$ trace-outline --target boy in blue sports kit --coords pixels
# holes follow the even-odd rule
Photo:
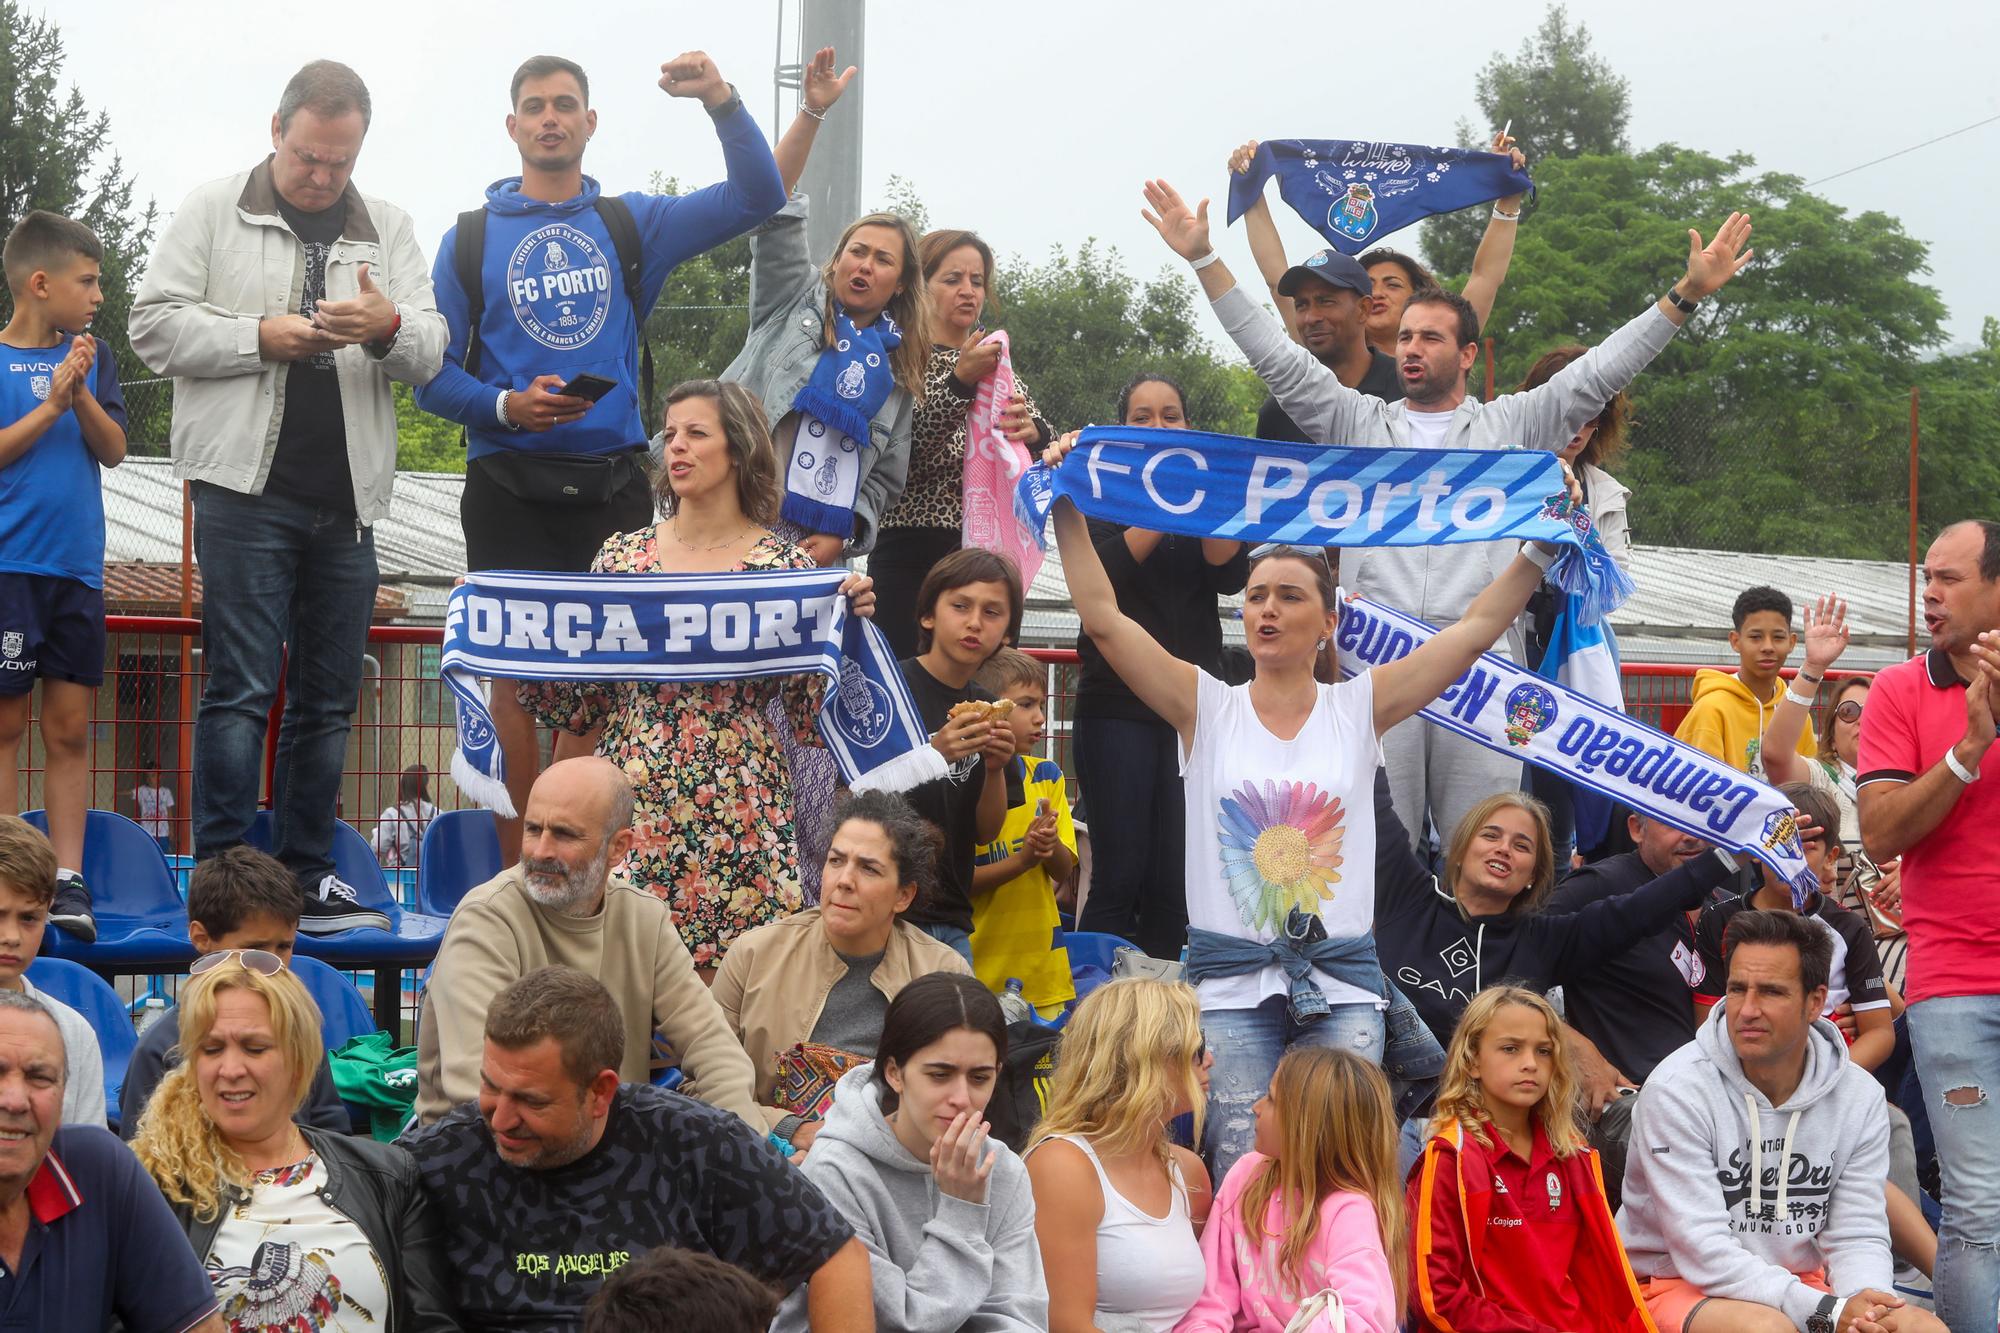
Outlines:
[[[103,300],[100,280],[103,246],[88,226],[36,209],[13,227],[0,258],[15,309],[0,338],[0,547],[0,813],[19,808],[18,748],[26,729],[33,684],[42,681],[41,727],[46,757],[44,796],[49,835],[60,869],[48,921],[88,943],[97,938],[90,894],[81,875],[88,774],[87,735],[92,697],[102,682],[105,641],[103,594],[104,519],[98,468],[115,466],[126,457],[125,410],[114,356],[104,342],[84,332]]]

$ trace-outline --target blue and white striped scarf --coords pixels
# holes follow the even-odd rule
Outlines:
[[[1510,757],[1526,761],[1657,820],[1726,849],[1756,857],[1791,886],[1795,905],[1801,906],[1820,883],[1806,862],[1791,803],[1780,792],[1713,756],[1678,741],[1609,706],[1489,652],[1420,713],[1429,722]],[[1336,640],[1341,671],[1350,676],[1408,655],[1437,631],[1425,622],[1361,597],[1346,597],[1340,604]]]
[[[817,726],[850,784],[899,787],[936,767],[923,720],[884,637],[871,622],[851,615],[840,589],[846,570],[752,571],[693,574],[578,574],[490,571],[469,575],[450,595],[440,673],[456,702],[458,744],[451,771],[460,788],[481,804],[511,817],[503,759],[479,676],[521,681],[702,682],[819,673],[829,680]]]
[[[1604,548],[1587,511],[1570,504],[1558,457],[1540,450],[1455,451],[1287,444],[1204,432],[1126,427],[1086,428],[1061,468],[1032,467],[1019,482],[1019,504],[1038,533],[1056,495],[1066,495],[1087,515],[1145,529],[1192,536],[1325,547],[1411,547],[1513,539],[1541,541],[1562,546],[1547,578],[1572,595],[1584,621],[1594,624],[1628,598],[1634,586]]]

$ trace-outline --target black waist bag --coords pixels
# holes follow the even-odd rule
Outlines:
[[[599,507],[606,506],[640,469],[638,448],[613,454],[567,454],[532,451],[499,450],[475,460],[493,482],[523,502],[560,506]]]

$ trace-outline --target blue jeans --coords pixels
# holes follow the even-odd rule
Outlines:
[[[1073,756],[1087,811],[1092,849],[1091,881],[1077,930],[1117,934],[1156,958],[1177,959],[1187,937],[1184,848],[1185,804],[1178,764],[1178,734],[1166,722],[1079,717],[1073,727]]]
[[[251,496],[200,483],[194,486],[196,554],[203,576],[203,643],[207,679],[196,720],[192,773],[192,829],[197,861],[241,843],[257,809],[269,712],[283,672],[286,695],[273,780],[273,853],[307,886],[334,872],[331,848],[347,742],[359,695],[378,574],[372,531],[346,516],[273,495]]]
[[[1334,1005],[1326,1017],[1303,1024],[1293,1019],[1286,996],[1271,996],[1254,1008],[1208,1010],[1201,1015],[1205,1041],[1214,1057],[1201,1150],[1217,1186],[1234,1163],[1255,1145],[1254,1103],[1266,1093],[1281,1057],[1294,1045],[1346,1049],[1372,1062],[1380,1061],[1385,1035],[1383,1011],[1368,1003]]]
[[[1991,1326],[2000,1302],[2000,1183],[2000,1110],[1993,1099],[2000,1094],[2000,995],[1928,998],[1910,1006],[1907,1015],[1916,1067],[1928,1106],[1942,1173],[1944,1208],[1934,1285],[1936,1314],[1955,1333]]]
[[[932,938],[950,947],[964,958],[969,965],[973,962],[970,933],[953,925],[939,923],[918,925],[918,929]]]

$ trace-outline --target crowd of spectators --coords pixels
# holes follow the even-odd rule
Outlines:
[[[824,49],[803,69],[799,112],[773,148],[705,53],[662,64],[661,89],[704,106],[722,145],[728,179],[685,195],[604,194],[581,164],[598,119],[578,64],[540,55],[514,73],[507,124],[520,164],[426,256],[403,210],[354,186],[372,104],[353,69],[316,60],[282,90],[265,161],[196,188],[162,235],[130,317],[133,352],[175,383],[174,468],[193,490],[208,675],[195,728],[189,976],[129,1063],[112,1135],[97,1030],[26,977],[49,929],[96,938],[84,843],[84,723],[104,662],[101,469],[125,456],[118,366],[91,334],[104,248],[81,223],[35,211],[8,235],[0,526],[0,807],[19,804],[14,753],[40,685],[48,832],[0,816],[0,1324],[41,1329],[945,1329],[1224,1333],[1992,1329],[2000,1299],[2000,1065],[1987,756],[2000,688],[2000,524],[1968,518],[1939,532],[1924,561],[1928,653],[1872,676],[1832,675],[1849,638],[1842,602],[1752,587],[1734,605],[1735,671],[1702,671],[1678,739],[1781,791],[1814,891],[1652,809],[1580,828],[1568,783],[1418,716],[1489,652],[1537,665],[1562,607],[1546,548],[1513,542],[1329,549],[1147,531],[1055,503],[1052,528],[1082,633],[1074,741],[1081,808],[1050,757],[1044,669],[1018,649],[1026,590],[1012,558],[962,541],[967,460],[989,444],[1060,469],[1074,450],[1019,383],[980,429],[973,406],[1008,352],[986,332],[994,252],[979,234],[870,213],[813,255],[798,183],[817,132],[855,76]],[[807,674],[709,682],[491,682],[510,811],[495,817],[504,870],[456,905],[423,990],[408,1124],[391,1137],[352,1134],[294,942],[387,921],[334,872],[335,808],[377,580],[372,533],[394,485],[394,384],[465,429],[467,571],[734,576],[871,562],[838,582],[846,613],[880,622],[938,762],[904,791],[846,791],[816,723],[827,682]],[[1629,557],[1628,489],[1615,479],[1631,382],[1752,258],[1742,214],[1701,239],[1666,292],[1597,347],[1553,349],[1515,392],[1480,401],[1467,384],[1519,227],[1520,197],[1498,200],[1463,294],[1390,249],[1287,263],[1265,204],[1248,213],[1249,244],[1279,314],[1237,285],[1198,206],[1154,180],[1146,213],[1269,391],[1261,432],[1346,446],[1556,453],[1614,562]],[[676,263],[749,233],[749,336],[730,366],[652,398],[644,318]],[[1436,628],[1408,655],[1340,679],[1336,580]],[[1077,926],[1134,942],[1110,978],[1071,965],[1058,903],[1088,833],[1094,864]],[[374,834],[384,864],[413,865],[437,806],[415,766]],[[1123,427],[1194,426],[1174,381],[1141,373],[1107,409]],[[283,676],[269,855],[247,847],[271,702]],[[1226,667],[1218,599],[1241,591],[1245,654]],[[154,834],[173,802],[150,771],[138,806]]]

